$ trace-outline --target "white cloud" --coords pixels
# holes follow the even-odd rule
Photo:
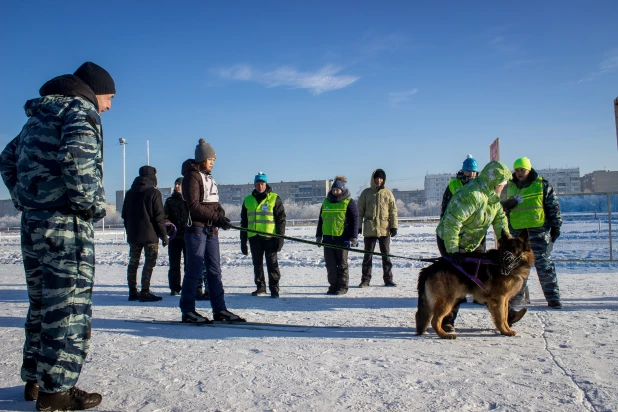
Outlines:
[[[311,94],[318,95],[330,91],[344,88],[359,80],[359,76],[343,75],[338,74],[342,69],[333,65],[328,65],[314,72],[307,72],[299,71],[293,67],[283,66],[277,68],[271,71],[262,71],[255,69],[249,65],[242,64],[214,70],[215,73],[222,78],[226,79],[242,81],[251,81],[266,85],[268,87],[282,87],[307,89]]]
[[[593,80],[601,76],[606,74],[611,73],[618,71],[618,49],[613,49],[605,53],[607,58],[601,62],[597,71],[590,73],[578,81],[577,83],[581,83]]]
[[[418,92],[418,88],[414,88],[406,91],[396,92],[390,92],[388,95],[388,100],[392,107],[399,107],[402,102],[408,101],[410,97],[414,95]]]

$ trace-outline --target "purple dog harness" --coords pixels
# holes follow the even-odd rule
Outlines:
[[[464,262],[469,263],[476,263],[476,269],[474,275],[470,274],[464,270],[464,268],[457,264],[453,262],[450,257],[446,256],[442,258],[446,260],[462,273],[471,280],[484,291],[488,292],[487,288],[481,281],[478,277],[478,274],[481,264],[489,264],[496,265],[497,263],[489,259],[477,258],[470,257],[464,258]]]

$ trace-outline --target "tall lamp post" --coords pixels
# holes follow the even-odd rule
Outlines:
[[[125,178],[126,174],[126,168],[125,164],[126,154],[126,146],[127,142],[125,138],[119,138],[119,143],[122,147],[122,178],[123,184],[122,199],[124,204],[124,201],[126,190]]]

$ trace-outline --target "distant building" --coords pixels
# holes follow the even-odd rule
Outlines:
[[[312,180],[310,181],[305,181],[269,183],[273,191],[278,194],[282,201],[290,200],[295,203],[306,203],[308,204],[321,203],[327,195],[333,180]],[[255,188],[253,183],[235,185],[219,184],[218,187],[220,204],[241,204],[246,196],[252,193]]]
[[[447,173],[441,174],[429,174],[425,175],[424,185],[424,189],[426,201],[433,202],[441,202],[443,197],[444,192],[449,183],[450,179],[455,177],[455,174]]]
[[[553,169],[535,169],[539,175],[549,182],[558,194],[576,193],[580,193],[581,189],[580,176],[579,168]]]
[[[596,171],[584,175],[581,179],[581,192],[589,193],[602,192],[614,192],[618,191],[618,171]]]
[[[13,216],[19,213],[17,209],[14,208],[13,202],[10,198],[6,200],[0,200],[0,217],[7,216]]]
[[[121,189],[120,191],[116,191],[116,209],[121,215],[124,199],[124,194]],[[169,197],[170,197],[173,192],[173,188],[158,188],[162,195],[163,203],[165,203],[165,200]]]
[[[401,191],[397,189],[393,189],[392,192],[396,200],[401,200],[405,205],[413,203],[420,205],[424,205],[425,201],[425,190],[421,190]]]

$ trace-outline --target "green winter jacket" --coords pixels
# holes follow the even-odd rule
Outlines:
[[[509,233],[507,218],[501,205],[499,196],[494,192],[494,188],[510,178],[511,174],[507,166],[497,160],[488,163],[478,177],[472,182],[466,185],[454,194],[436,230],[437,235],[443,240],[448,253],[456,253],[461,248],[468,252],[475,250],[480,244],[485,236],[488,228],[492,225],[495,233],[499,234],[504,230]]]
[[[381,169],[376,169],[372,174],[370,182],[370,187],[363,190],[358,200],[359,225],[363,230],[362,234],[366,237],[377,237],[390,236],[390,229],[398,228],[398,222],[397,209],[394,196],[391,191],[385,188],[386,179],[381,187],[377,189],[374,179],[374,174]]]

